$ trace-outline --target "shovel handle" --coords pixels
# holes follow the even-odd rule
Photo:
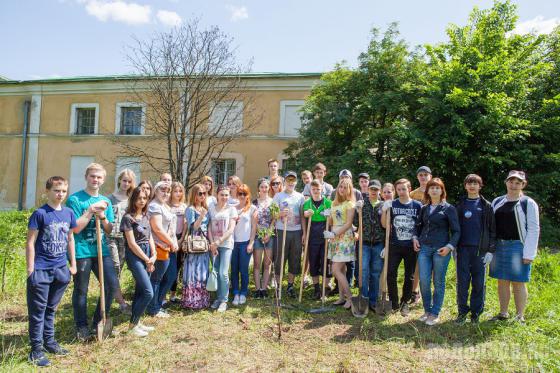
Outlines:
[[[327,270],[327,262],[328,254],[327,256],[328,246],[328,239],[325,239],[324,255],[323,270],[322,292],[322,296],[321,301],[322,299],[322,305],[324,305],[325,297],[326,286]],[[326,226],[325,230],[328,231],[329,229],[329,219],[327,216]]]
[[[301,304],[303,291],[304,282],[307,270],[306,264],[307,262],[308,248],[309,238],[311,223],[312,216],[308,217],[308,222],[306,232],[306,237],[303,255],[303,273],[301,278],[299,295],[299,299],[298,300]]]
[[[101,319],[104,324],[106,320],[105,305],[105,298],[104,281],[103,258],[102,250],[101,231],[100,221],[96,216],[95,220],[96,228],[97,249],[98,269],[100,289],[100,303]]]
[[[359,267],[358,271],[359,275],[358,282],[359,290],[359,294],[361,293],[362,285],[362,279],[363,275],[362,272],[363,262],[362,264],[363,256],[363,219],[362,208],[358,208],[358,221],[359,225],[358,229],[359,237]]]
[[[279,290],[278,293],[278,299],[280,302],[282,294],[281,288],[282,290],[282,285],[284,269],[284,253],[286,240],[287,230],[287,216],[283,218],[283,234],[281,252],[281,260],[280,267],[279,282],[277,285]]]
[[[387,292],[387,273],[388,265],[389,247],[390,243],[391,223],[391,210],[387,208],[386,213],[386,232],[384,252],[384,264],[382,274],[381,276],[380,291],[382,294]]]

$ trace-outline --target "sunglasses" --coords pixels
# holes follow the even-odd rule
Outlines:
[[[198,196],[206,196],[206,192],[198,192]]]
[[[272,186],[276,186],[281,185],[281,182],[272,182],[271,184]]]
[[[244,192],[240,192],[239,191],[238,196],[247,196],[248,194]]]

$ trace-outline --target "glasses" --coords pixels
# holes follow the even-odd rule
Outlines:
[[[238,196],[247,196],[248,194],[244,192],[240,192],[239,191]]]
[[[206,192],[198,192],[198,196],[206,196]]]
[[[277,186],[281,185],[281,182],[272,182],[271,185],[273,186]]]

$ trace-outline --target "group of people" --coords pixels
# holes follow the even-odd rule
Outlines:
[[[235,176],[230,176],[226,185],[215,185],[212,177],[206,176],[188,189],[165,173],[154,186],[148,179],[137,183],[134,171],[127,169],[118,174],[117,190],[109,196],[99,194],[107,173],[102,165],[92,162],[85,171],[86,188],[67,197],[68,181],[57,175],[46,181],[47,203],[36,210],[29,219],[26,253],[27,263],[27,295],[31,351],[28,359],[37,366],[50,365],[45,353],[68,354],[54,339],[54,314],[63,294],[73,275],[72,303],[77,339],[88,340],[102,318],[99,302],[88,327],[87,298],[91,271],[99,279],[98,239],[102,246],[105,311],[109,312],[113,298],[119,303],[120,311],[130,315],[130,334],[139,337],[146,337],[155,328],[140,322],[144,314],[160,318],[170,317],[164,306],[165,302],[178,303],[184,308],[196,310],[210,307],[220,313],[227,310],[231,290],[233,306],[244,305],[249,295],[250,263],[253,259],[254,299],[267,298],[271,287],[281,296],[283,268],[287,262],[287,296],[296,297],[295,282],[299,275],[304,282],[309,272],[315,300],[323,297],[319,279],[329,282],[328,289],[339,297],[333,304],[350,309],[353,284],[361,278],[360,294],[369,298],[369,306],[374,310],[378,301],[382,269],[387,259],[386,285],[393,310],[408,317],[411,305],[423,302],[424,313],[419,320],[429,325],[438,324],[445,293],[446,274],[451,255],[456,259],[458,323],[464,323],[469,315],[472,322],[477,322],[484,308],[486,266],[490,265],[490,276],[498,279],[500,311],[492,320],[507,320],[511,290],[515,296],[516,320],[523,322],[532,261],[536,257],[539,233],[539,213],[537,203],[522,192],[528,182],[523,171],[510,171],[505,182],[507,193],[490,202],[480,195],[484,180],[472,173],[464,179],[465,196],[454,205],[448,202],[444,183],[425,165],[416,170],[419,186],[415,191],[407,178],[384,184],[365,173],[358,174],[358,189],[354,188],[352,172],[341,170],[336,188],[324,181],[328,169],[320,163],[302,173],[302,193],[298,192],[298,175],[290,170],[280,177],[278,160],[270,159],[268,163],[269,176],[259,179],[254,199],[250,187]],[[132,304],[127,305],[120,288],[120,275],[125,263],[134,278],[135,288]],[[404,261],[404,278],[400,299],[398,295],[398,271]],[[362,241],[361,274],[357,253]],[[302,263],[302,247],[308,252]]]

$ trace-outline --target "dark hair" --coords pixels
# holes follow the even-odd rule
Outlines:
[[[475,174],[471,174],[467,175],[464,181],[464,185],[468,184],[469,183],[478,183],[480,186],[481,187],[483,186],[483,182],[481,177],[479,175]]]
[[[153,198],[154,194],[154,191],[155,193],[152,183],[148,180],[143,180],[138,184],[138,188],[145,184],[149,186],[150,190],[150,196],[149,194],[148,199],[150,202]]]
[[[216,192],[217,194],[224,190],[228,190],[229,193],[229,189],[228,186],[223,184],[219,184],[217,187],[217,191]]]
[[[431,198],[428,192],[430,187],[433,186],[438,186],[442,189],[441,200],[441,202],[445,200],[447,196],[445,186],[443,182],[440,178],[434,178],[427,182],[425,193],[424,191],[424,200],[427,201],[427,205],[432,203]]]
[[[395,190],[399,184],[403,184],[408,187],[408,188],[410,192],[411,187],[411,183],[408,179],[404,178],[402,178],[398,180],[394,183]]]
[[[68,185],[68,181],[63,177],[59,176],[51,176],[46,182],[46,189],[49,190],[52,188],[55,183],[63,183],[67,185]]]
[[[135,204],[137,199],[139,198],[140,194],[144,194],[145,196],[146,192],[139,186],[135,188],[134,188],[132,192],[128,202],[127,213],[128,213],[134,216],[137,212],[136,206]],[[147,202],[141,212],[143,215],[147,213],[148,206]],[[148,201],[147,200],[148,203],[150,199],[150,196],[146,194]]]
[[[313,167],[312,171],[315,171],[319,169],[325,171],[326,173],[326,168],[324,164],[322,163],[318,163]]]

